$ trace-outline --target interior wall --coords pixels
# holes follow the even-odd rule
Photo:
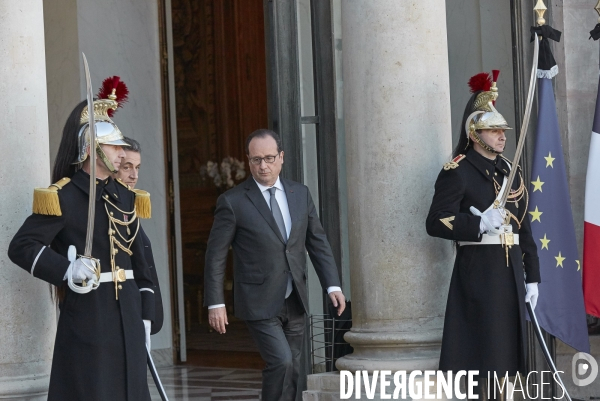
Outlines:
[[[446,12],[450,77],[451,113],[453,145],[457,143],[460,132],[461,124],[465,106],[471,95],[470,90],[467,83],[470,77],[480,72],[491,72],[493,68],[501,71],[498,83],[499,97],[496,103],[496,108],[507,120],[512,128],[521,122],[515,122],[513,76],[510,2],[493,0],[453,0],[446,2]],[[507,143],[504,155],[512,160],[516,147],[515,130],[507,132]]]
[[[163,349],[166,360],[155,361],[161,364],[172,364],[172,352],[171,295],[169,277],[169,266],[167,220],[166,168],[162,116],[162,98],[160,76],[159,30],[157,2],[105,0],[99,3],[81,0],[46,0],[44,5],[45,19],[49,116],[51,137],[50,144],[51,154],[55,156],[62,133],[62,127],[69,113],[76,103],[85,98],[85,81],[80,51],[85,53],[90,67],[92,84],[96,93],[104,78],[118,74],[130,89],[129,102],[115,114],[114,120],[124,134],[139,141],[142,148],[142,167],[138,186],[152,194],[152,219],[141,222],[152,243],[155,262],[161,288],[165,315],[163,328],[152,340],[153,351]]]

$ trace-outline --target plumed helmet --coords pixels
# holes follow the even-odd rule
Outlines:
[[[97,141],[98,147],[97,151],[99,155],[105,163],[108,161],[107,167],[114,172],[114,167],[105,157],[99,146],[103,144],[123,146],[129,146],[123,139],[124,137],[120,130],[111,118],[116,110],[121,107],[127,101],[129,92],[126,85],[122,82],[118,76],[114,76],[105,79],[95,101],[93,102],[94,110],[93,109],[95,124]],[[78,134],[78,147],[79,151],[76,163],[81,163],[87,160],[89,144],[89,111],[86,105],[81,114],[80,122],[82,125]]]
[[[508,124],[506,120],[496,109],[494,105],[498,95],[498,89],[496,85],[500,70],[492,70],[492,76],[488,73],[484,72],[474,75],[469,81],[469,85],[475,98],[472,102],[472,106],[466,105],[469,110],[465,110],[465,115],[468,115],[465,121],[465,130],[467,138],[467,143],[471,138],[485,149],[493,153],[499,154],[499,152],[484,142],[478,133],[479,130],[494,129],[500,129],[505,130],[512,129]]]
[[[473,104],[472,110],[470,110],[471,116],[467,120],[466,125],[467,136],[471,132],[478,130],[489,129],[512,129],[508,124],[504,117],[498,112],[494,106],[496,100],[498,96],[498,89],[496,85],[500,70],[492,70],[492,76],[488,73],[482,72],[470,78],[469,85],[473,94],[479,92]]]

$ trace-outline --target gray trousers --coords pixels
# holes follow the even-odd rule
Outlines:
[[[267,363],[262,375],[263,379],[262,388],[262,401],[294,401],[296,397],[303,344],[303,339],[305,328],[305,313],[295,289],[285,301],[281,310],[277,316],[270,319],[251,321],[246,321],[250,333],[257,345],[262,359]]]

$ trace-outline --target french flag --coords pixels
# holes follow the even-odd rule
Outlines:
[[[600,317],[600,293],[599,289],[600,283],[600,81],[592,132],[586,181],[584,221],[583,275],[583,287],[586,312],[592,316]]]

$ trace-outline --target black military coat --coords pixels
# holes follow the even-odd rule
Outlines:
[[[500,245],[467,245],[458,247],[447,302],[440,363],[440,370],[479,370],[481,375],[494,371],[503,376],[507,371],[512,376],[518,371],[525,373],[527,349],[525,317],[525,282],[540,282],[537,248],[530,230],[530,218],[527,212],[527,199],[525,191],[522,198],[516,204],[509,202],[506,208],[521,221],[520,225],[511,218],[513,232],[519,234],[520,245],[513,246],[509,253],[509,267],[506,258],[505,249]],[[492,205],[497,195],[496,191],[510,171],[508,162],[500,157],[490,161],[472,149],[468,149],[463,160],[441,171],[435,184],[435,192],[426,224],[429,235],[456,241],[480,242],[480,217],[473,215],[469,209],[472,205],[482,212]],[[518,174],[512,188],[518,191],[522,183],[522,175]]]
[[[150,290],[153,285],[149,269],[145,261],[141,239],[138,235],[131,245],[132,257],[120,249],[116,255],[116,265],[123,269],[133,269],[135,279],[122,282],[118,302],[115,298],[115,286],[112,282],[100,284],[99,288],[87,294],[78,294],[68,289],[63,279],[70,263],[67,259],[67,252],[70,245],[75,245],[78,255],[84,252],[86,235],[89,183],[89,175],[79,170],[58,193],[62,217],[34,214],[28,217],[11,242],[8,253],[11,260],[31,274],[56,286],[65,286],[66,292],[60,305],[60,314],[56,336],[48,397],[50,401],[84,400],[88,401],[139,401],[150,400],[147,378],[144,319],[154,320],[154,296]],[[108,235],[109,221],[107,212],[124,221],[123,211],[128,212],[134,209],[135,195],[128,189],[110,178],[98,181],[94,235],[92,255],[100,260],[102,272],[111,272]],[[130,235],[123,226],[118,228],[124,238],[129,240],[135,233],[137,224],[130,224]],[[104,196],[113,203],[115,207],[106,202]]]
[[[143,242],[145,258],[151,273],[151,277],[154,284],[152,288],[154,292],[155,306],[155,316],[151,326],[151,334],[156,334],[161,330],[164,320],[164,314],[162,302],[162,297],[153,255],[151,243],[148,237],[142,227],[140,227],[140,234]]]

